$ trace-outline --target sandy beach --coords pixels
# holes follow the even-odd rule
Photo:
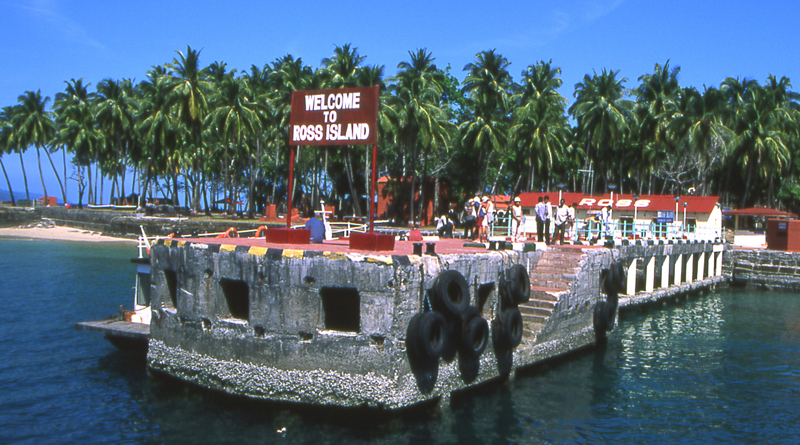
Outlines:
[[[63,226],[57,226],[53,227],[40,227],[24,228],[20,227],[12,228],[0,228],[0,238],[11,238],[42,239],[57,240],[91,242],[119,242],[136,243],[136,240],[132,239],[104,236],[97,232]]]

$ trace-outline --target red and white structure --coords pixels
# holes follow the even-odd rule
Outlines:
[[[577,235],[582,241],[598,236],[601,228],[596,220],[603,207],[611,206],[610,233],[616,239],[626,238],[633,239],[671,239],[678,238],[712,240],[722,237],[722,213],[717,196],[694,196],[648,195],[636,196],[629,194],[586,195],[579,193],[557,192],[523,193],[519,195],[526,219],[525,232],[532,235],[536,235],[536,222],[534,209],[539,197],[549,196],[554,213],[561,197],[567,206],[576,205],[576,223]],[[497,210],[504,208],[503,202],[509,202],[508,196],[498,196]]]

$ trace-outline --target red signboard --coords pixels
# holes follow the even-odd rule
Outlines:
[[[293,92],[290,118],[289,139],[290,145],[369,145],[377,143],[377,117],[379,101],[379,86],[368,87],[297,91]]]

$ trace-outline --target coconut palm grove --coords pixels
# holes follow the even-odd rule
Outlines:
[[[603,193],[613,186],[621,193],[719,195],[722,204],[737,207],[764,205],[800,212],[800,118],[797,93],[792,91],[790,79],[770,74],[765,80],[728,77],[717,86],[691,86],[679,84],[680,68],[665,61],[654,65],[653,71],[630,80],[611,68],[586,74],[572,89],[562,88],[561,69],[551,61],[532,62],[520,73],[509,72],[510,62],[495,50],[482,51],[463,70],[464,82],[459,82],[449,64],[443,67],[427,49],[412,50],[391,76],[383,65],[369,65],[355,47],[346,43],[314,67],[290,54],[243,70],[228,67],[222,60],[202,65],[201,52],[190,47],[177,52],[172,62],[152,66],[139,82],[129,79],[65,79],[64,90],[52,98],[27,90],[0,112],[0,161],[12,199],[29,198],[28,180],[41,180],[45,195],[61,197],[67,203],[67,186],[78,187],[80,204],[103,204],[133,194],[149,200],[159,199],[203,213],[221,202],[228,212],[238,200],[251,217],[272,202],[285,210],[289,157],[287,132],[292,91],[379,85],[382,99],[379,110],[378,175],[387,176],[396,201],[410,198],[426,187],[448,187],[453,200],[461,202],[476,193],[504,194],[555,189],[556,185],[585,193]],[[366,215],[371,146],[305,147],[297,150],[294,200],[337,202],[347,214]],[[35,149],[39,166],[21,165],[25,184],[10,184],[4,163],[23,162],[22,152]],[[46,190],[44,175],[55,175],[61,190]],[[55,168],[53,156],[71,159],[70,170]],[[421,202],[411,207],[411,219],[420,214]]]

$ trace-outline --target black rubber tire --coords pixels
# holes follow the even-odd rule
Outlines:
[[[517,304],[528,302],[530,299],[530,278],[526,269],[523,265],[517,264],[506,270],[506,281],[507,291],[511,302],[516,305]]]
[[[460,318],[469,305],[470,301],[468,284],[463,275],[459,272],[455,270],[445,270],[438,275],[433,284],[433,289],[431,301],[434,310],[447,316],[458,317]]]
[[[471,361],[477,360],[486,348],[489,342],[489,326],[487,321],[478,314],[466,321],[466,324],[462,334],[460,352],[462,358]]]
[[[616,305],[606,302],[603,312],[603,321],[606,327],[606,330],[609,331],[613,330],[615,324],[616,312]]]
[[[410,362],[415,364],[422,361],[420,355],[418,346],[420,342],[419,337],[419,322],[423,315],[423,313],[416,313],[411,319],[407,327],[406,338],[406,351]]]
[[[422,360],[428,362],[437,361],[441,356],[447,344],[447,325],[445,319],[441,314],[434,312],[425,312],[419,320],[417,337],[418,341],[417,345],[419,356]]]
[[[612,271],[613,283],[615,286],[615,293],[619,293],[625,289],[626,278],[625,269],[621,262],[617,262],[612,265]]]
[[[604,336],[606,331],[608,330],[608,325],[606,321],[605,313],[605,309],[606,303],[603,301],[598,301],[595,306],[593,316],[593,324],[596,334]]]
[[[615,281],[613,277],[614,271],[613,264],[612,267],[608,269],[601,269],[601,286],[602,292],[608,295],[615,291]]]
[[[518,308],[514,307],[503,311],[500,316],[500,324],[502,335],[501,339],[501,344],[509,348],[515,348],[521,343],[523,332],[523,322],[521,314]]]

